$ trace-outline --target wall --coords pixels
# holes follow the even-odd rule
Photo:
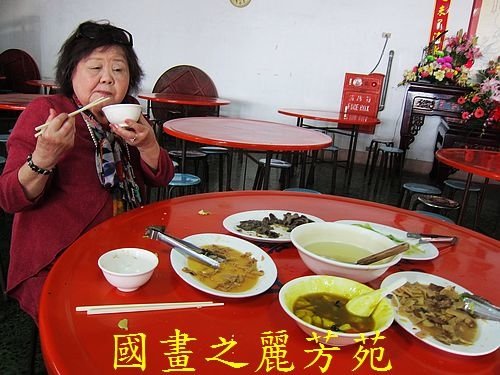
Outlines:
[[[215,82],[220,96],[231,100],[232,104],[222,108],[221,115],[261,119],[295,124],[295,119],[277,114],[277,109],[281,107],[339,110],[344,72],[369,73],[377,63],[384,43],[381,32],[390,32],[392,35],[376,72],[385,73],[389,49],[395,51],[385,110],[378,115],[382,122],[376,131],[376,136],[399,139],[399,126],[405,87],[396,87],[404,71],[419,61],[422,49],[428,41],[435,0],[385,0],[381,1],[357,0],[254,0],[244,9],[233,7],[228,0],[110,0],[106,1],[46,0],[1,0],[0,5],[0,51],[9,48],[19,48],[29,51],[38,63],[43,77],[53,77],[53,70],[59,47],[68,35],[80,22],[90,19],[110,19],[115,25],[128,29],[134,36],[134,44],[146,74],[142,87],[143,91],[150,91],[158,77],[169,67],[180,64],[195,65],[207,72]],[[407,157],[432,161],[436,122],[431,120],[423,128]],[[453,0],[447,25],[451,34],[462,28],[467,30],[472,0]],[[364,149],[373,136],[361,135],[357,149]],[[343,139],[340,146],[347,146]]]

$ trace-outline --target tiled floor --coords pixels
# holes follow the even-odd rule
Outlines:
[[[0,375],[17,375],[30,373],[33,344],[34,325],[30,318],[19,309],[17,303],[11,299],[6,302],[0,301]],[[364,165],[356,165],[353,175],[351,185],[348,191],[344,185],[344,169],[339,169],[337,175],[336,194],[355,198],[372,200],[378,202],[393,205],[397,205],[400,195],[400,183],[410,181],[425,183],[432,183],[427,175],[415,173],[404,173],[400,182],[397,178],[384,180],[374,192],[373,184],[368,186],[367,179],[363,173]],[[500,230],[498,224],[500,208],[500,201],[497,196],[500,191],[500,185],[492,185],[488,187],[480,221],[480,231],[495,238],[500,239]],[[245,181],[245,189],[251,189],[255,172],[255,166],[253,162],[248,163],[246,178],[242,178],[245,164],[236,156],[233,165],[233,172],[232,185],[233,189],[242,189]],[[318,166],[316,173],[316,180],[313,188],[327,194],[330,190],[331,163],[323,163]],[[7,260],[9,237],[9,225],[2,222],[0,232],[0,254],[5,268]],[[210,190],[217,189],[216,161],[214,157],[210,164]],[[36,351],[36,359],[33,374],[44,374],[45,372],[38,345]],[[474,206],[472,202],[464,221],[464,226],[472,226]],[[277,170],[272,170],[271,188],[276,189],[279,187]],[[296,184],[295,177],[292,181],[292,186]]]

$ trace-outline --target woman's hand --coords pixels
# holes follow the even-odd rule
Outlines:
[[[50,109],[49,116],[47,119],[48,125],[40,137],[38,137],[35,149],[33,152],[32,159],[35,165],[45,169],[52,169],[66,152],[74,146],[75,136],[76,132],[75,125],[75,119],[68,117],[68,114],[64,113],[57,115],[54,109]]]
[[[40,168],[48,170],[53,169],[65,153],[72,148],[74,144],[76,131],[74,118],[69,118],[68,114],[64,113],[57,115],[54,109],[50,109],[49,115],[47,119],[48,124],[41,136],[37,137],[35,149],[32,153],[32,163]],[[20,169],[18,173],[18,178],[28,199],[33,200],[37,198],[43,191],[48,180],[48,175],[41,174],[33,171],[26,162]]]
[[[157,141],[153,128],[144,117],[141,115],[138,121],[126,120],[127,127],[121,127],[115,124],[110,124],[110,127],[114,133],[124,139],[128,144],[137,148],[140,153],[142,159],[151,169],[156,170],[158,166],[158,162],[160,153],[160,147]]]

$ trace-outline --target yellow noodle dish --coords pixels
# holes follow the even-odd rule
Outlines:
[[[192,258],[188,258],[187,266],[183,268],[183,271],[188,273],[207,286],[214,289],[227,292],[244,292],[254,287],[258,281],[259,277],[263,275],[263,271],[257,268],[257,260],[248,252],[243,253],[226,246],[214,245],[201,246],[201,247],[226,259],[218,268],[213,268],[198,261]]]

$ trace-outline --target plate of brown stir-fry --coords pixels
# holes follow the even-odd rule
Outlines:
[[[290,232],[296,227],[303,224],[311,222],[322,222],[323,220],[309,214],[294,211],[278,210],[255,210],[253,211],[247,211],[234,214],[225,218],[223,222],[225,229],[232,233],[251,241],[255,241],[273,243],[281,243],[290,242]]]
[[[218,268],[214,268],[182,254],[173,248],[170,255],[172,267],[178,276],[193,287],[206,293],[222,297],[235,298],[243,298],[257,295],[263,293],[273,285],[277,277],[277,268],[271,257],[259,247],[243,239],[229,235],[216,233],[203,233],[187,236],[185,240],[215,255],[222,260]]]
[[[500,345],[500,322],[478,318],[464,308],[464,302],[461,297],[461,293],[470,293],[468,290],[446,279],[430,274],[412,271],[395,273],[389,276],[382,282],[381,287],[386,286],[394,280],[401,277],[407,278],[408,282],[393,292],[392,301],[395,308],[395,320],[405,330],[425,343],[437,348],[451,353],[468,356],[478,356],[488,354],[498,349]]]

